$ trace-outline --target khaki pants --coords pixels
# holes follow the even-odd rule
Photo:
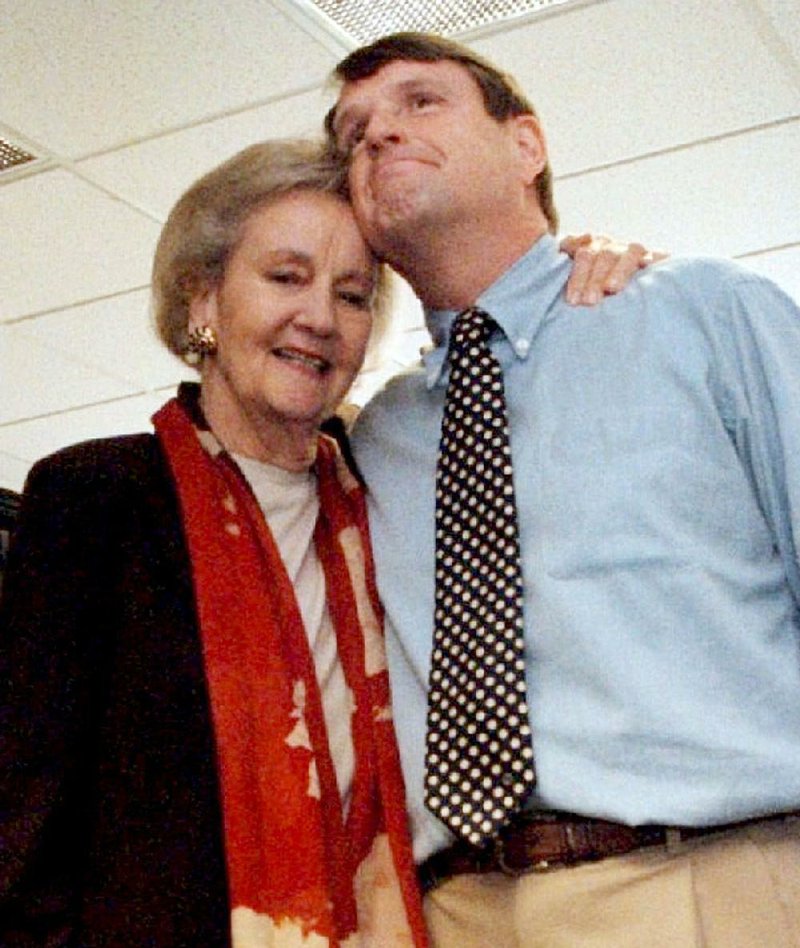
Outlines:
[[[434,948],[800,948],[800,818],[792,817],[762,822],[666,847],[650,847],[622,857],[513,878],[497,874],[457,876],[447,881],[426,896],[425,909]]]

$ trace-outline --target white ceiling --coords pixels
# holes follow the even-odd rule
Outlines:
[[[0,486],[19,489],[33,459],[78,439],[147,428],[150,415],[188,370],[159,347],[148,326],[148,266],[161,223],[177,195],[197,176],[250,141],[316,132],[331,97],[324,80],[337,61],[355,44],[310,12],[307,0],[169,0],[0,0],[0,132],[48,159],[41,167],[0,175],[0,380]],[[774,278],[800,300],[800,6],[796,0],[586,0],[548,14],[529,16],[471,35],[473,46],[518,77],[539,108],[548,131],[564,231],[602,230],[674,251],[733,255]],[[364,393],[378,376],[413,357],[420,342],[419,312],[401,291],[398,322],[379,365],[364,380]]]

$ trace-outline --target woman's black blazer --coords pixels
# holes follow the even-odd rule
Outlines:
[[[137,435],[81,444],[37,463],[30,475],[9,560],[0,610],[0,946],[106,946],[110,948],[212,948],[229,945],[229,915],[215,751],[188,557],[175,492],[155,436]]]

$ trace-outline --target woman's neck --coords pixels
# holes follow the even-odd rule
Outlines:
[[[200,405],[207,422],[214,434],[228,452],[238,454],[291,471],[305,471],[313,464],[316,456],[318,426],[305,420],[297,421],[246,412],[240,404],[231,404],[228,400],[215,398],[201,386]]]

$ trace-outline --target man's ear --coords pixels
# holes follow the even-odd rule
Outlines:
[[[217,293],[216,287],[206,287],[197,291],[192,297],[189,304],[188,330],[199,329],[206,326],[216,330],[218,316]]]
[[[532,185],[537,177],[547,165],[548,157],[546,140],[540,124],[534,116],[528,113],[512,117],[514,135],[521,159],[521,168],[527,185]]]

